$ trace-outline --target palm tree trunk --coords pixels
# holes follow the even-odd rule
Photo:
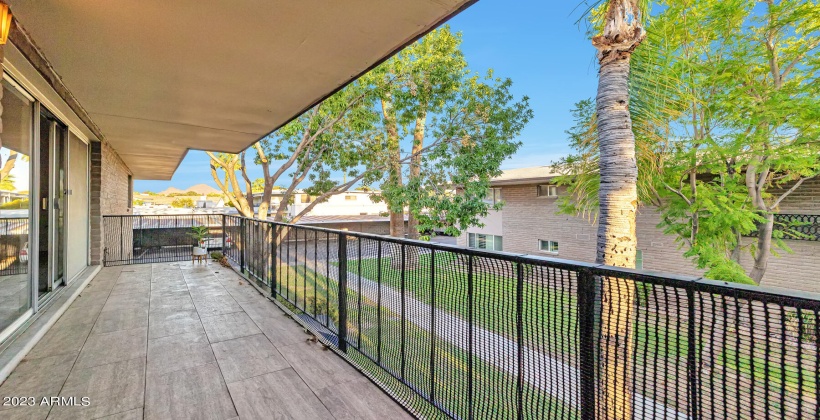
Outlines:
[[[646,36],[640,24],[640,11],[635,0],[609,0],[603,35],[593,37],[593,44],[599,52],[599,80],[596,104],[598,127],[600,183],[599,194],[599,224],[597,236],[596,262],[609,265],[634,268],[636,255],[637,176],[638,171],[635,153],[635,141],[629,109],[629,78],[631,53]],[[600,309],[600,365],[597,375],[600,395],[598,411],[604,418],[616,420],[631,420],[633,416],[633,382],[631,376],[633,357],[632,329],[636,306],[634,282],[628,280],[613,278],[601,278],[599,290],[601,294],[598,304]]]

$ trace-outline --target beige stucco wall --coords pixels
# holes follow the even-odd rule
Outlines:
[[[548,256],[590,262],[594,261],[597,225],[583,218],[558,213],[557,198],[536,197],[536,185],[503,186],[502,194],[506,204],[503,211],[503,238],[505,251]],[[699,275],[703,274],[691,261],[686,259],[672,236],[664,234],[657,226],[660,222],[659,214],[654,207],[641,207],[637,221],[638,248],[643,252],[644,269],[682,274]],[[815,292],[820,292],[820,247],[819,242],[788,240],[787,244],[794,253],[783,253],[778,257],[772,256],[767,272],[761,284]],[[816,180],[806,184],[799,192],[783,201],[779,210],[785,213],[820,214],[820,181]],[[538,251],[538,239],[558,241],[560,250],[558,255]],[[751,257],[747,252],[740,260],[745,267],[751,267]],[[466,245],[466,234],[459,237],[459,245]],[[558,195],[566,192],[562,187]],[[469,232],[478,231],[469,228]]]

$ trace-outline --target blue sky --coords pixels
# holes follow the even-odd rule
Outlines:
[[[548,164],[569,152],[565,132],[572,124],[570,111],[574,103],[581,99],[594,97],[597,80],[597,68],[595,62],[595,50],[576,23],[581,11],[573,9],[582,1],[504,0],[482,0],[451,20],[449,24],[453,30],[463,32],[463,51],[471,69],[482,73],[491,67],[497,76],[511,78],[514,84],[513,91],[518,97],[528,95],[535,116],[518,139],[524,144],[501,168],[508,169]],[[135,190],[159,191],[171,186],[183,189],[202,182],[216,187],[209,172],[208,159],[204,152],[190,151],[171,181],[135,181]],[[261,176],[260,168],[251,168],[250,175],[253,179]]]

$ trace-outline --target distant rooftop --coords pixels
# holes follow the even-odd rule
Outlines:
[[[318,216],[303,216],[296,224],[313,224],[336,223],[369,222],[389,222],[389,216],[371,215],[320,215]],[[405,220],[407,220],[407,216],[405,214]]]
[[[532,183],[544,182],[560,175],[560,173],[555,172],[551,166],[539,166],[535,167],[532,167],[513,169],[503,171],[502,175],[492,179],[492,185],[508,185]]]

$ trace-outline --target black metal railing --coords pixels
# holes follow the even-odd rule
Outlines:
[[[221,251],[223,247],[224,216],[220,214],[186,214],[184,215],[143,215],[103,216],[104,265],[108,266],[191,260],[193,247],[197,245],[197,241],[192,235],[192,226],[208,226],[208,235],[205,239],[205,247],[210,251]]]
[[[782,239],[810,241],[820,241],[820,215],[806,214],[786,214],[778,213],[774,215],[774,230],[782,232]],[[754,231],[744,236],[753,237],[757,237],[757,231]]]
[[[29,249],[28,245],[29,229],[29,219],[27,218],[12,217],[14,218],[0,218],[0,277],[28,274],[28,258]],[[15,286],[9,285],[13,290]]]
[[[777,228],[783,230],[784,234],[784,239],[790,239],[816,241],[820,241],[820,215],[798,214],[775,214],[774,221]]]
[[[480,418],[572,418],[595,419],[624,418],[818,418],[820,367],[820,302],[817,295],[793,293],[697,278],[653,273],[562,260],[471,249],[433,243],[224,216],[225,254],[249,277],[270,289],[272,299],[289,311],[315,335],[379,384],[385,391],[419,417]]]

